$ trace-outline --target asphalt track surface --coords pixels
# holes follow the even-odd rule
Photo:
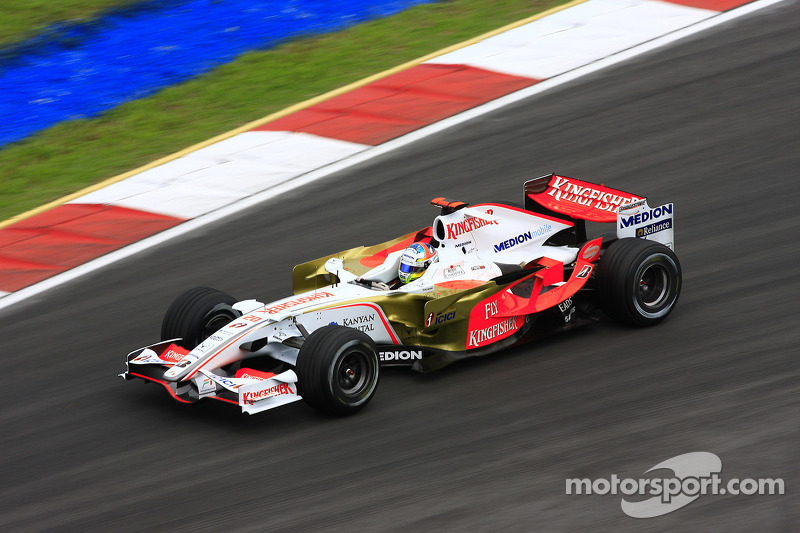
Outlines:
[[[731,530],[796,531],[800,525],[797,494],[800,477],[800,368],[797,305],[800,272],[798,194],[800,91],[798,2],[786,2],[439,134],[265,204],[223,224],[209,227],[28,300],[0,313],[3,385],[0,531],[72,530],[383,531]],[[676,205],[677,249],[684,268],[684,287],[676,312],[660,326],[643,331],[606,322],[493,357],[468,361],[426,376],[400,370],[384,373],[375,401],[360,415],[343,420],[320,416],[301,402],[250,418],[219,402],[179,405],[157,386],[119,380],[125,353],[157,338],[164,309],[176,293],[194,285],[212,285],[242,298],[274,299],[288,294],[293,264],[360,244],[370,244],[427,225],[436,213],[428,199],[442,194],[467,201],[519,199],[522,179],[552,171],[608,184]],[[691,451],[710,451],[722,457],[722,478],[784,478],[786,496],[704,496],[682,509],[658,518],[632,519],[620,511],[620,496],[565,495],[565,478],[637,478],[660,461]]]

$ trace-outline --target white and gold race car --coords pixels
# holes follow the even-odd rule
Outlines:
[[[354,248],[296,266],[293,272],[293,295],[273,303],[237,299],[221,291],[203,287],[184,292],[169,307],[163,320],[160,342],[129,353],[124,378],[159,382],[179,401],[188,403],[208,398],[238,405],[244,413],[255,413],[302,399],[323,412],[339,415],[352,414],[367,405],[376,392],[382,365],[403,365],[419,371],[434,370],[462,358],[488,354],[513,345],[572,328],[605,315],[633,326],[651,326],[663,320],[675,307],[681,288],[681,266],[674,251],[672,203],[651,208],[643,197],[575,179],[551,174],[524,183],[524,204],[483,203],[471,205],[438,197],[431,202],[441,210],[431,226],[375,246]],[[398,273],[407,249],[418,244],[436,252],[425,272],[406,284],[398,281]],[[587,236],[587,222],[616,224],[616,230],[593,237]]]

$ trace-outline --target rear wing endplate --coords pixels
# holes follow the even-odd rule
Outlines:
[[[620,207],[617,216],[617,238],[633,237],[656,241],[665,245],[674,251],[674,231],[673,204],[671,203],[652,208],[647,203],[646,198]]]

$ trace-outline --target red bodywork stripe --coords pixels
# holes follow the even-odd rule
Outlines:
[[[480,204],[476,204],[470,207],[493,206],[500,207],[515,211],[539,218],[541,218],[569,226],[574,226],[574,222],[560,218],[554,217],[549,215],[518,208],[517,207],[499,204],[489,203],[484,203]]]
[[[179,402],[184,403],[190,404],[194,402],[183,399],[177,396],[170,386],[165,382],[148,376],[129,371],[128,374],[139,378],[157,383],[165,387],[171,396]]]
[[[415,242],[430,242],[432,235],[432,229],[430,226],[420,230],[413,234],[408,235],[406,239],[394,245],[379,251],[372,255],[361,258],[359,263],[369,268],[373,268],[383,264],[389,254],[396,251],[403,250]]]
[[[392,340],[396,344],[400,344],[399,339],[395,335],[392,329],[387,320],[384,316],[382,309],[378,306],[374,304],[366,303],[360,303],[358,304],[353,304],[335,307],[329,309],[340,309],[357,306],[366,306],[371,307],[378,311],[378,315],[384,325]]]
[[[225,402],[230,403],[234,405],[239,405],[238,401],[235,401],[217,396],[209,396],[206,398],[208,398]]]
[[[499,312],[494,316],[499,317],[521,316],[529,314],[537,313],[561,303],[573,295],[584,286],[598,257],[602,238],[598,238],[586,243],[579,252],[576,265],[571,276],[567,282],[560,286],[543,294],[540,292],[543,288],[563,280],[563,263],[547,258],[541,258],[538,263],[544,267],[534,273],[535,282],[530,298],[525,298],[517,296],[507,290],[503,292],[503,297],[499,301]],[[518,285],[532,276],[526,276],[512,285]],[[585,275],[578,275],[583,271]]]
[[[190,374],[182,379],[186,380],[191,379],[200,369],[204,367],[216,357],[223,351],[238,341],[251,331],[250,328],[236,337],[223,347],[216,352],[213,356],[200,365]]]
[[[236,373],[234,377],[237,378],[254,378],[266,380],[267,379],[273,378],[276,374],[272,372],[266,372],[253,369],[245,367],[239,369]]]

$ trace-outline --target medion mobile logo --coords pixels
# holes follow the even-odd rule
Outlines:
[[[380,360],[385,362],[392,361],[422,360],[423,356],[423,352],[420,350],[397,350],[393,351],[380,351],[379,354]]]
[[[549,224],[546,224],[534,230],[525,232],[515,237],[506,240],[498,244],[494,245],[495,252],[500,252],[511,248],[515,246],[526,242],[551,232],[553,227]]]

